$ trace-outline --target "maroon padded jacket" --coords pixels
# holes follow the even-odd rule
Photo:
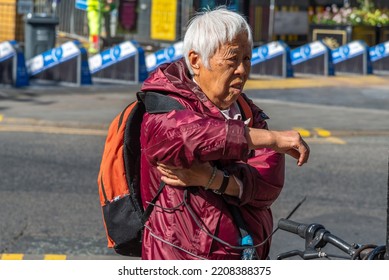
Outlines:
[[[191,187],[187,189],[166,185],[161,194],[145,227],[143,238],[142,259],[167,259],[174,260],[207,259],[240,259],[241,250],[232,248],[227,245],[239,245],[239,231],[228,208],[228,204],[233,204],[239,207],[245,222],[255,244],[262,242],[272,232],[273,222],[270,207],[280,193],[284,182],[284,155],[269,149],[261,149],[250,152],[245,136],[245,124],[239,120],[226,120],[219,110],[210,102],[202,91],[193,81],[183,60],[169,64],[165,64],[152,73],[142,86],[142,91],[154,91],[165,92],[180,102],[187,109],[160,114],[145,114],[141,131],[141,195],[144,208],[151,201],[159,188],[161,175],[156,168],[156,162],[187,168],[195,161],[205,162],[209,161],[240,179],[243,184],[243,191],[240,199],[226,195],[221,196],[201,187]],[[253,127],[267,129],[266,115],[244,95],[253,113]],[[265,245],[257,248],[258,256],[263,260],[269,255],[270,239]]]

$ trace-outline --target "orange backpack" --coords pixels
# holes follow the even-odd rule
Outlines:
[[[154,199],[144,211],[142,205],[140,193],[139,179],[140,175],[140,128],[143,116],[146,111],[153,114],[171,112],[169,111],[184,109],[183,105],[174,99],[160,93],[150,92],[138,92],[136,101],[127,106],[111,123],[106,140],[98,177],[97,181],[99,190],[100,202],[102,208],[104,224],[108,241],[108,247],[113,248],[119,254],[131,256],[141,256],[141,242],[143,227],[153,209],[153,206],[163,188],[164,184],[161,183],[159,190]]]
[[[148,205],[144,211],[142,204],[140,190],[140,128],[144,113],[147,112],[151,114],[165,113],[175,110],[181,110],[186,108],[174,99],[162,93],[150,92],[137,92],[137,101],[130,104],[118,115],[114,119],[110,125],[107,136],[97,181],[99,190],[100,202],[102,208],[103,218],[109,248],[113,248],[119,254],[138,257],[141,256],[141,247],[143,228],[145,223],[153,210],[153,207],[165,184],[161,182],[159,189],[153,200]],[[250,107],[244,99],[241,97],[237,99],[245,119],[251,118],[252,123],[252,113]]]

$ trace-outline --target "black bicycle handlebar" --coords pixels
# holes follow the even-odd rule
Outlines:
[[[278,227],[283,230],[299,235],[300,237],[305,239],[307,226],[308,225],[296,222],[286,219],[280,219],[278,223]]]
[[[321,252],[321,248],[325,247],[327,243],[332,244],[340,249],[350,255],[353,247],[349,244],[333,235],[320,224],[312,223],[314,224],[306,224],[300,223],[286,219],[280,219],[278,225],[280,229],[296,234],[306,241],[306,246],[305,251],[302,252],[297,250],[293,251],[292,255],[298,255],[304,259],[310,259],[319,258],[325,256],[325,254]],[[280,256],[286,258],[291,256],[289,251],[288,253],[282,255]]]
[[[288,258],[297,255],[304,259],[310,259],[328,257],[329,255],[321,250],[327,243],[331,244],[347,254],[350,259],[378,259],[382,258],[382,252],[386,246],[366,245],[361,246],[356,244],[350,244],[326,230],[324,226],[315,223],[309,224],[300,223],[286,219],[280,219],[278,223],[279,228],[288,232],[298,235],[305,240],[305,251],[294,250],[281,254],[276,259],[281,259]]]

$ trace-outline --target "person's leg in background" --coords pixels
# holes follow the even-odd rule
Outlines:
[[[101,20],[101,0],[88,0],[87,12],[89,31],[89,47],[88,52],[92,54],[94,54],[98,52],[100,48],[100,42]]]

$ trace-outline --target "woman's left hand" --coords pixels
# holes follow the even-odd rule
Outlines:
[[[195,162],[191,167],[187,169],[179,168],[173,166],[169,166],[158,162],[157,169],[162,173],[161,180],[169,185],[178,187],[201,186],[205,186],[211,176],[213,169],[209,162],[203,163]]]

